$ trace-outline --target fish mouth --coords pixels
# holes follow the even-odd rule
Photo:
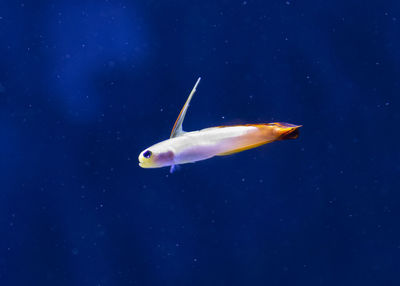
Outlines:
[[[152,168],[152,166],[148,164],[144,163],[146,162],[141,161],[137,164],[142,168]]]
[[[139,162],[138,165],[142,168],[149,168],[147,165],[142,162]]]
[[[157,167],[150,165],[142,163],[137,164],[142,168],[148,169],[153,168],[157,168]]]
[[[143,165],[145,165],[143,161],[143,159],[141,155],[139,155],[138,160],[139,161],[138,165],[143,168],[146,167]]]

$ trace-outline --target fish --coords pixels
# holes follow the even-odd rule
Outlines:
[[[199,77],[196,82],[185,103],[172,129],[169,139],[162,141],[147,148],[140,153],[138,157],[140,167],[145,168],[151,168],[170,167],[171,174],[176,170],[178,165],[195,162],[208,159],[217,156],[225,156],[230,155],[258,147],[262,145],[276,141],[299,138],[299,128],[303,126],[282,122],[264,123],[237,125],[210,127],[196,131],[184,132],[182,125],[190,103],[202,78]]]

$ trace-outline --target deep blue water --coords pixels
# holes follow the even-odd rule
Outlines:
[[[399,147],[400,43],[400,3],[396,1],[160,1],[20,1],[2,0],[0,7],[0,285],[337,285],[400,285],[400,151]],[[198,76],[203,77],[187,115],[184,128],[190,131],[218,125],[280,121],[303,125],[299,139],[279,142],[241,153],[182,166],[181,170],[171,175],[167,168],[148,170],[138,167],[137,156],[145,148],[168,137],[179,111]]]

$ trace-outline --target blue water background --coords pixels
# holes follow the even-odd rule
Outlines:
[[[400,151],[399,147],[400,43],[400,3],[396,1],[221,1],[66,1],[20,1],[2,0],[0,7],[0,285],[330,285],[400,285]],[[283,121],[303,125],[300,139],[276,143],[232,156],[216,158],[194,164],[183,165],[180,171],[170,175],[167,168],[146,171],[137,165],[137,156],[145,148],[168,137],[179,111],[198,76],[203,77],[183,126],[188,131],[219,125]]]

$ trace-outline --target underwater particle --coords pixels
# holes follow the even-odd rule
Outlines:
[[[0,83],[0,93],[4,93],[5,91],[5,89],[2,83]]]
[[[108,62],[108,67],[110,68],[114,68],[116,64],[115,65],[115,61],[111,60]]]
[[[79,250],[77,248],[73,248],[72,250],[72,254],[74,255],[78,255],[79,254]]]

